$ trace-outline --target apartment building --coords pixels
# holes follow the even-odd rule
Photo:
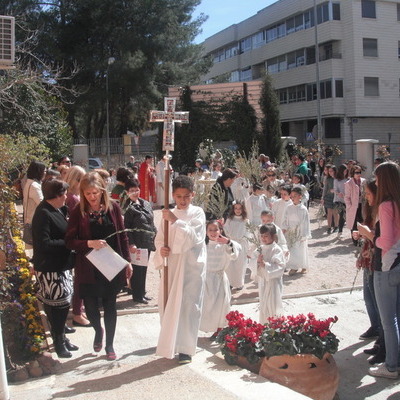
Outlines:
[[[283,135],[296,137],[300,143],[311,139],[317,123],[318,107],[321,115],[321,138],[326,143],[338,143],[345,149],[348,143],[347,159],[352,157],[352,144],[359,139],[377,138],[382,144],[392,144],[391,150],[398,155],[400,144],[400,0],[333,0],[327,1],[315,0],[279,0],[246,20],[231,26],[206,39],[204,43],[205,52],[213,57],[213,66],[203,78],[204,83],[223,82],[241,82],[259,80],[266,71],[271,74],[280,102],[280,111]],[[320,89],[320,101],[317,101],[317,81]]]

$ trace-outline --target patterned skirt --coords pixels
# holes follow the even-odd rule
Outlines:
[[[70,305],[73,292],[73,279],[71,270],[65,270],[67,271],[55,272],[45,272],[35,271],[36,276],[39,288],[37,295],[38,299],[45,304],[55,307],[64,307]]]

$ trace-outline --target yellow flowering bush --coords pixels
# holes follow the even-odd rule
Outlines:
[[[41,351],[42,344],[44,339],[44,331],[37,306],[34,284],[29,262],[25,252],[24,244],[21,238],[17,214],[15,207],[12,203],[5,204],[0,201],[0,217],[7,215],[7,222],[3,224],[0,232],[1,236],[1,243],[6,256],[6,269],[0,275],[1,287],[0,298],[1,302],[0,309],[2,316],[2,322],[7,349],[12,362],[17,362],[32,358]]]

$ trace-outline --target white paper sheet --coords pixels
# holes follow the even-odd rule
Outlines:
[[[132,263],[133,265],[142,266],[147,266],[148,262],[148,249],[141,248],[137,248],[135,253],[131,253]]]
[[[85,255],[91,263],[110,281],[125,267],[130,263],[124,259],[109,246],[97,250],[93,249]]]

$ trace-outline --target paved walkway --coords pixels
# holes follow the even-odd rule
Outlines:
[[[92,352],[93,331],[88,328],[80,328],[69,338],[80,347],[71,359],[62,359],[59,372],[55,375],[30,380],[20,384],[10,385],[11,400],[26,400],[33,397],[42,400],[64,399],[89,400],[105,399],[110,400],[185,399],[238,399],[301,400],[305,397],[239,368],[228,366],[218,354],[218,347],[203,336],[199,338],[198,351],[191,365],[178,366],[177,361],[157,358],[154,354],[159,330],[158,313],[141,311],[141,313],[120,315],[118,321],[115,349],[119,357],[116,362],[107,362],[103,352],[98,355]],[[400,400],[400,380],[388,380],[369,376],[367,357],[362,350],[372,344],[358,340],[358,336],[369,327],[361,291],[355,291],[351,294],[343,293],[288,299],[284,300],[285,314],[292,314],[314,312],[320,318],[337,315],[340,319],[333,329],[341,341],[338,353],[334,356],[340,370],[340,381],[338,393],[335,400],[362,400],[366,399],[379,400]],[[257,319],[258,314],[257,303],[234,306],[233,307],[248,316]]]

